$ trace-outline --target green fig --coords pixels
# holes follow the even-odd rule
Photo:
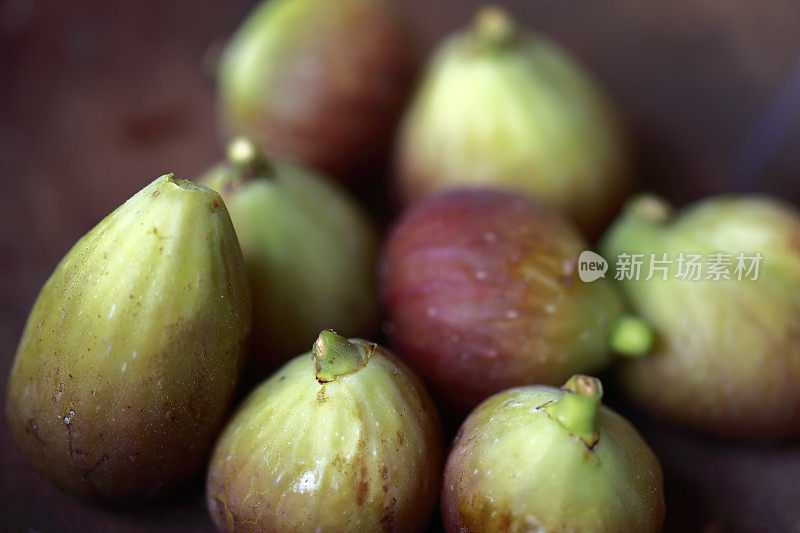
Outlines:
[[[375,344],[356,339],[348,340],[330,331],[321,332],[311,352],[293,359],[251,394],[223,432],[213,453],[207,479],[207,505],[219,531],[255,532],[422,531],[435,505],[440,481],[443,453],[442,435],[434,405],[419,380],[387,350]]]
[[[388,149],[414,79],[417,61],[411,34],[399,5],[391,0],[340,0],[333,2],[314,0],[270,0],[261,4],[247,19],[231,42],[223,57],[219,78],[222,115],[229,132],[252,136],[269,155],[298,161],[321,172],[350,182],[373,165]]]
[[[403,121],[396,157],[397,192],[403,201],[411,202],[439,190],[469,186],[487,186],[510,189],[527,194],[552,207],[558,208],[577,222],[586,233],[596,236],[614,215],[631,185],[631,154],[617,114],[601,90],[566,52],[545,37],[517,27],[502,10],[492,7],[478,12],[473,27],[454,34],[440,46],[424,76],[421,87]]]
[[[800,319],[800,212],[793,207],[773,199],[743,196],[710,198],[674,215],[670,206],[660,198],[644,195],[631,201],[623,214],[606,235],[602,247],[606,259],[617,264],[615,277],[629,304],[656,332],[655,349],[647,356],[624,362],[620,370],[622,383],[636,403],[655,414],[706,433],[753,438],[773,438],[800,433]],[[638,253],[638,263],[644,263],[637,279],[632,267]],[[655,259],[657,268],[651,278],[649,270]]]
[[[464,422],[456,437],[446,464],[441,501],[443,517],[448,532],[470,531],[475,533],[530,531],[543,533],[572,531],[649,533],[660,531],[665,513],[662,472],[658,459],[632,425],[619,415],[601,405],[602,385],[596,378],[576,374],[560,389],[544,386],[520,387],[496,394],[479,405]]]
[[[253,295],[253,364],[262,376],[298,353],[302,353],[324,327],[334,328],[349,336],[370,336],[377,328],[377,300],[374,277],[377,248],[377,234],[369,220],[346,194],[321,176],[290,163],[263,159],[253,141],[240,137],[230,143],[228,153],[229,161],[211,170],[201,181],[219,192],[225,199],[240,241]]]
[[[168,490],[202,467],[225,414],[241,368],[250,321],[250,298],[239,245],[223,201],[213,190],[168,176],[158,178],[101,221],[71,249],[42,288],[27,322],[10,374],[6,410],[11,431],[32,464],[64,490],[84,498],[107,503],[126,503],[150,499]]]

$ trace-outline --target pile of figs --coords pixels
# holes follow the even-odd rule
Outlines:
[[[448,37],[421,71],[410,21],[396,0],[268,0],[250,15],[224,52],[219,70],[220,115],[228,141],[227,158],[192,182],[162,175],[117,208],[72,247],[43,286],[24,328],[8,382],[6,414],[15,439],[34,467],[69,494],[103,505],[131,505],[176,491],[205,470],[207,510],[219,531],[424,531],[438,509],[448,532],[660,532],[666,514],[660,461],[631,423],[602,404],[601,372],[623,397],[654,417],[722,438],[771,440],[800,435],[800,214],[795,206],[762,196],[716,196],[680,210],[654,194],[631,197],[636,175],[627,134],[614,105],[588,73],[556,43],[519,25],[498,7],[479,10],[471,26]],[[378,182],[404,209],[380,242],[380,229],[350,195]],[[604,233],[597,255],[588,240]]]

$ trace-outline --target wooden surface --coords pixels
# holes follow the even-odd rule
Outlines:
[[[155,177],[170,170],[180,177],[194,177],[221,155],[214,105],[213,66],[221,45],[254,3],[242,0],[204,3],[172,0],[157,3],[92,0],[65,2],[8,0],[0,4],[0,171],[0,382],[5,383],[22,326],[40,286],[69,247],[97,221]],[[643,186],[663,193],[679,203],[726,190],[759,190],[800,202],[800,124],[800,6],[796,0],[696,0],[692,2],[575,0],[567,2],[522,0],[506,3],[520,18],[558,39],[588,65],[609,89],[633,129],[639,149]],[[769,446],[737,445],[708,440],[660,425],[627,410],[611,391],[611,403],[633,418],[661,457],[667,478],[668,531],[800,531],[800,443]],[[0,530],[49,532],[94,531],[212,531],[203,506],[199,479],[172,501],[122,512],[88,507],[67,497],[31,471],[2,421],[0,430]],[[428,49],[442,33],[465,23],[478,2],[408,0],[424,48]]]

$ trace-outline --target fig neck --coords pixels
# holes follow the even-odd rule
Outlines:
[[[248,181],[258,177],[269,178],[274,174],[272,166],[252,139],[242,136],[238,136],[229,143],[227,151],[227,159],[238,175],[244,181]]]
[[[330,382],[354,373],[361,369],[367,362],[376,348],[375,344],[359,341],[352,342],[330,330],[324,330],[318,337],[313,346],[317,380],[321,383]]]
[[[473,22],[472,32],[480,44],[489,48],[498,48],[506,46],[513,42],[517,35],[517,29],[513,20],[509,14],[499,6],[488,6],[481,9],[476,15]]]
[[[642,194],[633,199],[626,208],[626,214],[632,218],[655,225],[663,225],[671,221],[674,211],[673,207],[664,199],[654,194]]]
[[[599,379],[583,375],[573,375],[562,388],[563,394],[560,399],[547,405],[543,408],[550,415],[565,429],[582,440],[589,448],[593,447],[599,439],[599,434],[596,427],[596,419],[598,410],[601,404],[603,392],[602,385]]]
[[[631,358],[635,358],[647,355],[651,352],[655,341],[655,332],[649,323],[640,317],[629,315],[624,315],[617,320],[612,328],[609,340],[609,345],[612,350],[619,355]]]

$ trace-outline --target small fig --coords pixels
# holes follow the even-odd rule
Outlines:
[[[311,0],[270,0],[260,5],[245,22],[233,39],[224,55],[219,76],[221,111],[230,132],[252,136],[268,154],[298,161],[318,170],[352,182],[360,170],[365,170],[387,151],[412,85],[417,63],[410,32],[399,6],[390,0],[341,0],[334,2]]]
[[[519,27],[500,9],[493,7],[479,11],[473,27],[453,35],[442,44],[423,77],[422,85],[403,120],[396,156],[397,192],[403,201],[410,202],[442,189],[470,186],[489,186],[522,192],[561,210],[578,223],[586,233],[598,234],[615,213],[630,187],[631,155],[617,115],[601,90],[565,51],[544,37]]]
[[[631,306],[656,332],[654,353],[622,364],[621,381],[635,402],[650,412],[700,431],[720,435],[762,439],[800,434],[800,319],[800,211],[777,200],[745,196],[709,198],[676,215],[665,201],[653,196],[642,196],[631,201],[623,214],[607,233],[602,246],[606,259],[617,264],[618,285]],[[649,277],[651,261],[659,261],[661,270]],[[642,268],[637,280],[632,268],[637,256]]]
[[[221,194],[229,209],[241,246],[253,296],[253,367],[261,379],[291,357],[305,350],[323,328],[330,327],[352,336],[373,334],[377,328],[377,302],[374,274],[377,251],[377,234],[369,220],[345,193],[322,177],[291,163],[263,159],[253,141],[240,137],[229,143],[228,161],[209,171],[201,181]]]
[[[616,322],[621,319],[621,301],[610,285],[603,278],[587,284],[578,278],[578,257],[588,245],[570,223],[557,213],[512,193],[490,190],[460,190],[437,195],[412,206],[391,231],[381,257],[379,271],[381,297],[388,316],[388,332],[399,355],[433,383],[435,392],[455,408],[470,408],[492,394],[513,386],[535,383],[559,384],[576,372],[592,372],[604,368],[612,358],[609,346]]]
[[[41,290],[26,325],[9,378],[6,412],[12,433],[33,465],[66,491],[95,501],[126,503],[149,499],[163,493],[202,467],[225,414],[241,368],[250,321],[250,299],[239,245],[224,203],[213,190],[168,175],[155,180],[103,220],[70,250]]]
[[[330,331],[323,331],[314,344],[313,352],[293,359],[250,395],[220,437],[212,457],[207,480],[207,504],[213,520],[220,531],[274,532],[303,531],[421,531],[429,520],[439,489],[443,450],[441,430],[433,403],[419,380],[384,348],[366,341],[346,339]]]
[[[602,385],[596,378],[576,374],[560,389],[544,386],[520,387],[497,394],[486,400],[469,415],[457,435],[446,464],[441,500],[442,512],[447,532],[535,531],[543,533],[569,531],[659,533],[665,514],[662,471],[657,458],[633,426],[619,415],[601,405]]]

